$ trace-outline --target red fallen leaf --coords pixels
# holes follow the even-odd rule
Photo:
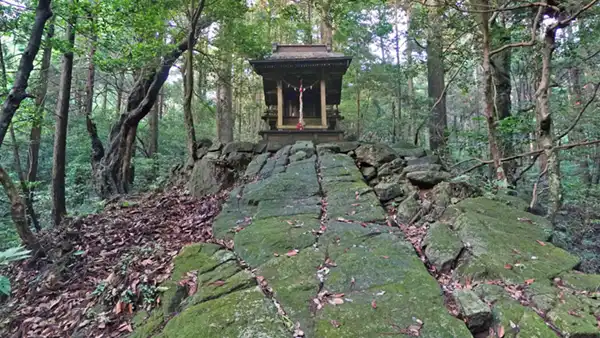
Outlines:
[[[346,295],[343,293],[336,293],[338,294],[333,294],[332,297],[337,298],[342,298]]]
[[[338,221],[346,223],[351,223],[351,221],[341,217],[338,217],[337,220]]]
[[[385,259],[389,259],[389,256],[381,256]]]
[[[129,314],[132,314],[133,312],[132,303],[129,303],[127,309]]]
[[[338,265],[329,258],[327,258],[325,262],[325,264],[331,266],[331,267],[335,267]]]
[[[499,325],[497,329],[497,336],[501,338],[504,337],[505,334],[505,330],[503,326],[501,325]]]
[[[361,226],[366,228],[367,227],[367,223],[363,222],[362,221]]]
[[[122,301],[118,301],[113,311],[116,314],[118,314],[122,312],[123,308],[123,303]]]
[[[505,264],[504,267],[505,269],[509,269],[509,270],[513,268],[514,267],[510,264]]]
[[[344,303],[344,300],[341,298],[333,298],[329,300],[329,303],[333,305],[340,305]]]
[[[530,285],[536,280],[534,279],[527,279],[526,281],[525,279],[525,283],[526,285]]]
[[[355,203],[353,204],[350,205],[354,207],[360,206],[360,203]]]
[[[546,246],[546,243],[543,242],[539,240],[536,240],[536,242],[542,246]]]
[[[338,321],[334,320],[331,320],[330,322],[335,328],[339,328],[341,325]]]
[[[375,300],[372,300],[371,305],[372,308],[375,309],[377,308],[377,305]]]
[[[218,286],[216,287],[221,286],[225,284],[225,281],[221,280],[217,280],[217,281],[211,283],[208,285]]]
[[[298,254],[298,250],[294,249],[295,250],[291,250],[286,253],[286,256],[291,257],[296,256]]]
[[[568,313],[569,314],[572,316],[580,318],[583,316],[575,311],[577,310],[569,310]]]

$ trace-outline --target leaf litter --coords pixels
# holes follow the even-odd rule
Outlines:
[[[217,242],[228,247],[228,243],[212,240],[212,221],[219,212],[228,192],[224,192],[218,195],[195,198],[181,188],[173,188],[163,192],[145,194],[125,201],[111,200],[103,212],[66,221],[61,226],[41,232],[40,240],[47,253],[46,257],[27,260],[4,268],[2,273],[10,278],[13,285],[13,293],[0,310],[4,334],[8,336],[22,336],[65,337],[74,335],[100,337],[112,337],[121,336],[132,331],[131,320],[135,311],[143,309],[149,310],[160,303],[160,292],[165,290],[157,285],[170,277],[173,267],[172,259],[187,244],[201,242]],[[197,291],[197,273],[191,270],[180,280],[180,285],[186,285],[189,295]]]

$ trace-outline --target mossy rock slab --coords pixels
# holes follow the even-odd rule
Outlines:
[[[568,287],[574,289],[581,291],[596,292],[600,291],[600,275],[596,274],[586,274],[579,272],[575,271],[571,271],[560,275],[559,277],[563,284]]]
[[[278,316],[272,301],[266,298],[257,286],[250,289],[235,292],[213,300],[188,307],[169,321],[162,331],[157,337],[166,338],[186,338],[190,337],[207,338],[221,337],[226,338],[280,338],[288,338],[291,334]]]
[[[463,322],[451,316],[447,311],[440,295],[438,286],[421,265],[422,272],[415,271],[415,275],[408,275],[406,280],[397,283],[378,286],[370,289],[351,292],[344,295],[345,301],[342,305],[327,305],[317,313],[316,329],[314,337],[340,338],[353,337],[366,337],[405,336],[399,331],[413,325],[419,325],[417,319],[423,323],[419,337],[436,338],[473,337]]]
[[[423,242],[424,251],[431,264],[439,271],[448,271],[455,265],[456,261],[464,246],[462,242],[455,232],[450,229],[447,225],[440,222],[436,222],[429,227],[427,234]]]
[[[502,203],[481,197],[465,200],[450,208],[458,211],[456,217],[451,225],[457,232],[468,253],[465,259],[461,261],[456,271],[460,278],[473,277],[481,279],[500,279],[509,283],[522,283],[527,279],[548,280],[563,272],[572,270],[580,261],[577,257],[544,241],[548,240],[550,226],[545,219],[508,206]]]
[[[355,194],[351,189],[347,193],[327,197],[328,206],[327,211],[329,219],[334,220],[341,218],[347,219],[358,222],[384,222],[387,218],[387,212],[382,208],[379,200],[373,192],[369,192],[361,195],[359,194],[357,199]]]
[[[291,217],[299,215],[311,215],[316,219],[320,218],[321,210],[321,196],[313,196],[311,197],[302,199],[294,200],[270,201],[265,201],[259,202],[257,212],[254,217],[254,219],[261,219],[273,217],[287,216]]]
[[[244,194],[242,198],[243,205],[257,205],[260,201],[287,200],[303,199],[318,195],[320,191],[320,187],[318,183],[315,169],[313,166],[311,171],[308,169],[296,172],[286,172],[278,174],[257,182],[249,184],[244,188]]]
[[[289,317],[294,323],[299,322],[307,337],[318,337],[314,335],[314,316],[310,309],[314,306],[313,300],[319,291],[320,283],[316,275],[317,269],[325,260],[325,251],[308,248],[299,252],[296,256],[290,257],[282,256],[273,258],[258,268],[256,274],[265,278],[269,285],[274,291],[274,298],[280,302]]]
[[[565,337],[581,337],[585,338],[592,337],[600,337],[600,330],[598,327],[596,315],[600,314],[600,301],[585,295],[574,295],[567,293],[563,293],[561,300],[556,302],[554,307],[546,315],[558,329],[562,332]]]
[[[274,257],[274,254],[285,255],[288,251],[296,249],[302,249],[312,246],[316,239],[311,230],[318,230],[321,222],[312,215],[297,215],[292,217],[277,217],[255,220],[252,225],[236,234],[234,241],[235,245],[235,250],[251,267],[257,267]]]
[[[221,239],[229,240],[233,239],[236,228],[243,228],[251,224],[253,214],[255,214],[256,206],[240,206],[238,202],[235,201],[231,203],[226,203],[220,213],[213,222],[213,233],[214,237]]]

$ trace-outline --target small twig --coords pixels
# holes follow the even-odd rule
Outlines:
[[[599,88],[600,88],[600,83],[596,83],[598,84],[595,84],[593,93],[591,97],[580,111],[577,116],[569,128],[559,136],[554,139],[555,142],[561,139],[574,129],[580,120],[582,116],[586,110],[595,99]]]

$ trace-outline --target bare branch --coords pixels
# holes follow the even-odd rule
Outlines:
[[[512,48],[527,47],[532,46],[536,43],[537,29],[539,25],[543,13],[544,7],[539,7],[538,11],[534,20],[533,25],[531,29],[531,39],[528,41],[508,44],[491,51],[489,56],[491,57],[496,54],[503,52],[505,50]],[[594,0],[597,1],[599,0]]]
[[[600,87],[600,83],[596,83],[598,84],[595,84],[593,93],[591,97],[580,111],[575,119],[569,128],[559,136],[554,139],[555,142],[561,139],[574,129],[579,122],[582,116],[586,110],[595,99],[598,91]]]

